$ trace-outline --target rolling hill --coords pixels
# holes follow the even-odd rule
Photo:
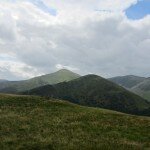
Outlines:
[[[144,99],[148,99],[146,100],[150,101],[150,78],[147,78],[135,76],[128,75],[130,76],[126,76],[118,77],[110,78],[109,80],[119,85],[124,87],[130,91],[144,98]]]
[[[143,82],[142,82],[131,88],[130,90],[135,93],[148,100],[149,102],[150,100],[150,78],[145,79]]]
[[[62,99],[78,104],[86,106],[99,107],[118,111],[127,113],[145,115],[150,115],[150,103],[148,102],[142,98],[126,90],[120,86],[105,79],[96,75],[87,75],[68,82],[64,82],[53,85],[48,85],[30,90],[31,91],[24,92],[23,94],[37,95]]]
[[[98,108],[93,108],[85,107],[69,103],[69,102],[58,100],[53,100],[32,96],[0,95],[0,150],[14,149],[31,150],[31,149],[42,150],[50,150],[48,149],[56,150],[60,149],[63,150],[70,149],[74,150],[79,149],[115,149],[128,150],[133,149],[137,150],[142,149],[150,149],[150,140],[149,130],[150,118],[146,117],[134,116]]]
[[[28,80],[20,81],[12,81],[2,82],[0,85],[0,92],[5,93],[15,93],[23,91],[32,89],[38,87],[48,84],[54,84],[65,81],[69,81],[77,78],[81,76],[77,74],[65,69],[61,69],[63,70],[60,70],[54,73],[48,74],[41,76],[33,78]]]
[[[146,78],[132,75],[129,75],[125,76],[120,76],[107,79],[115,83],[128,89],[129,89],[144,81]]]

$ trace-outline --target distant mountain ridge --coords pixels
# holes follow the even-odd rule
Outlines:
[[[54,85],[48,85],[30,90],[23,93],[23,94],[36,95],[48,97],[50,97],[62,99],[75,103],[82,105],[95,107],[99,107],[118,111],[127,113],[145,115],[150,115],[150,103],[145,100],[142,98],[126,90],[120,86],[99,76],[95,75],[87,75],[81,77],[77,79],[66,82],[59,83]]]
[[[111,78],[109,78],[109,80],[119,85],[124,87],[134,93],[148,100],[149,102],[150,100],[150,78],[141,77],[128,75],[129,76],[122,76]]]
[[[145,79],[143,82],[142,82],[131,88],[130,90],[135,93],[141,96],[149,101],[150,101],[150,78]]]
[[[28,80],[18,81],[12,81],[2,82],[0,85],[0,92],[7,93],[15,93],[28,90],[38,87],[43,86],[49,84],[55,84],[65,81],[69,81],[77,78],[81,76],[80,75],[72,72],[68,70],[64,69],[63,69],[61,70],[60,70],[56,72],[33,78]]]
[[[126,76],[121,76],[110,78],[109,79],[109,80],[122,86],[126,88],[131,88],[140,83],[146,79],[145,77],[140,77],[132,75],[128,75]]]
[[[1,79],[0,78],[0,83],[5,82],[7,82],[9,80]]]

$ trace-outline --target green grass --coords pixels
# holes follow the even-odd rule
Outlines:
[[[133,116],[108,110],[93,108],[79,106],[71,103],[58,100],[45,100],[44,98],[29,96],[0,95],[0,150],[10,150],[19,149],[23,150],[54,149],[65,149],[63,150],[72,149],[95,149],[93,150],[100,149],[105,150],[113,149],[117,149],[124,150],[133,149],[137,150],[150,148],[150,137],[149,133],[150,125],[150,117],[145,117]]]
[[[150,102],[150,91],[143,91],[137,88],[138,89],[131,91],[138,95],[142,97],[148,101]]]
[[[147,99],[150,103],[150,92],[145,93],[147,92],[144,93],[143,91],[143,98]]]

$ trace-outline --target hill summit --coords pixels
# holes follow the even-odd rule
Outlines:
[[[139,96],[136,95],[128,91],[120,86],[101,77],[96,75],[86,75],[71,81],[59,83],[54,85],[47,85],[42,87],[36,88],[24,93],[24,94],[37,95],[62,99],[65,100],[78,104],[86,106],[99,107],[118,111],[127,113],[145,115],[150,115],[150,110],[149,112],[150,107],[150,103],[145,100]]]
[[[19,81],[10,81],[1,83],[0,88],[0,92],[9,93],[15,93],[24,91],[32,89],[38,87],[43,86],[49,84],[55,84],[66,81],[69,81],[77,78],[81,76],[80,75],[66,69],[62,69],[58,71],[53,73],[40,76],[27,80]]]

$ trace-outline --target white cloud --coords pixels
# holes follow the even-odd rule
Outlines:
[[[150,15],[144,18],[136,21],[128,20],[123,11],[131,5],[137,2],[137,0],[100,0],[96,1],[90,0],[66,0],[62,1],[54,0],[44,0],[45,4],[57,9],[58,15],[54,16],[44,12],[33,4],[26,1],[17,1],[16,3],[0,2],[0,55],[14,56],[17,60],[2,60],[0,56],[0,77],[4,78],[7,72],[9,71],[7,78],[28,78],[43,73],[48,73],[60,68],[66,68],[82,74],[85,74],[90,72],[99,74],[106,77],[111,76],[129,74],[135,74],[143,76],[146,75],[150,75],[148,72],[150,60],[149,42],[150,36]],[[101,11],[94,11],[99,10]]]
[[[58,70],[63,69],[67,69],[73,71],[78,71],[80,69],[69,66],[65,66],[60,64],[57,64],[56,67]]]
[[[79,9],[90,10],[90,9],[93,10],[98,9],[103,10],[118,11],[122,11],[126,9],[132,5],[136,3],[137,3],[138,0],[114,0],[116,1],[110,0],[85,0],[87,1],[83,0],[66,0],[62,1],[56,0],[44,0],[44,2],[50,6],[52,6],[58,10],[63,11],[68,10],[66,9],[71,9],[71,7],[74,11],[78,11]]]
[[[30,78],[40,75],[42,75],[37,71],[38,70],[21,62],[17,62],[6,60],[8,61],[0,61],[0,78],[2,79],[6,78],[4,79],[8,78],[13,80]]]

